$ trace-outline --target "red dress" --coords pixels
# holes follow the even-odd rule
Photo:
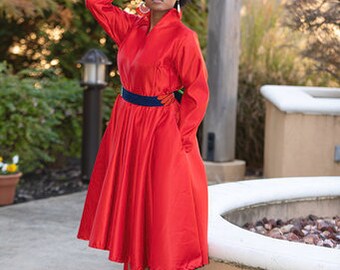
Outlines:
[[[119,94],[114,103],[110,119],[101,142],[87,192],[77,238],[90,241],[88,246],[109,251],[108,260],[124,263],[124,269],[143,270],[147,267],[151,270],[179,270],[196,269],[208,263],[207,223],[208,219],[208,192],[205,168],[200,154],[196,133],[199,125],[203,119],[208,104],[209,92],[207,81],[208,75],[196,33],[181,22],[182,15],[174,8],[165,14],[148,34],[150,13],[145,16],[130,14],[111,4],[111,0],[87,0],[86,5],[98,22],[118,46],[117,62],[122,85],[131,92],[148,96],[159,96],[185,87],[180,104],[177,100],[166,106],[142,106],[127,102]]]

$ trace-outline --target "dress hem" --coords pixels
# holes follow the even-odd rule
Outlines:
[[[110,251],[111,250],[104,246],[106,245],[91,242],[88,238],[80,236],[77,236],[77,238],[81,240],[88,241],[88,247],[108,251]],[[202,267],[209,264],[209,262],[205,263],[203,263],[197,266],[190,266],[183,268],[184,267],[173,269],[176,270],[194,270]],[[120,259],[116,257],[109,256],[108,259],[109,260],[113,262],[122,263],[128,263],[128,262],[122,259]],[[149,266],[145,266],[150,270],[163,270],[160,268],[150,268]],[[142,267],[141,267],[142,270],[146,269]]]

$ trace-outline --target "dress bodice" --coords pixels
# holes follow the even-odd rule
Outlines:
[[[118,47],[117,65],[122,85],[128,90],[137,94],[151,96],[166,94],[184,88],[184,93],[181,99],[179,114],[179,129],[184,144],[192,144],[195,139],[198,127],[203,119],[208,103],[209,95],[208,74],[204,59],[201,51],[197,33],[182,23],[182,15],[175,8],[168,10],[149,33],[151,12],[141,16],[129,13],[112,4],[112,0],[86,0],[86,6],[108,35],[114,40]]]

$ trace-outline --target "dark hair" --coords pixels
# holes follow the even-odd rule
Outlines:
[[[185,6],[185,5],[191,1],[192,0],[179,0],[180,6],[181,7]],[[176,0],[174,7],[175,8],[177,8],[177,2]]]

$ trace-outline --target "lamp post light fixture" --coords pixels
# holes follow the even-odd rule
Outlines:
[[[81,176],[83,183],[89,183],[100,142],[102,134],[102,90],[107,86],[106,77],[106,66],[112,64],[101,50],[91,49],[77,62],[83,65],[82,79],[81,80],[80,85],[84,87],[83,104],[83,128],[82,141]]]
[[[105,86],[107,85],[106,78],[106,66],[112,64],[108,59],[104,53],[97,49],[90,49],[81,59],[78,63],[80,63],[84,66],[82,78],[81,85],[86,86]]]

